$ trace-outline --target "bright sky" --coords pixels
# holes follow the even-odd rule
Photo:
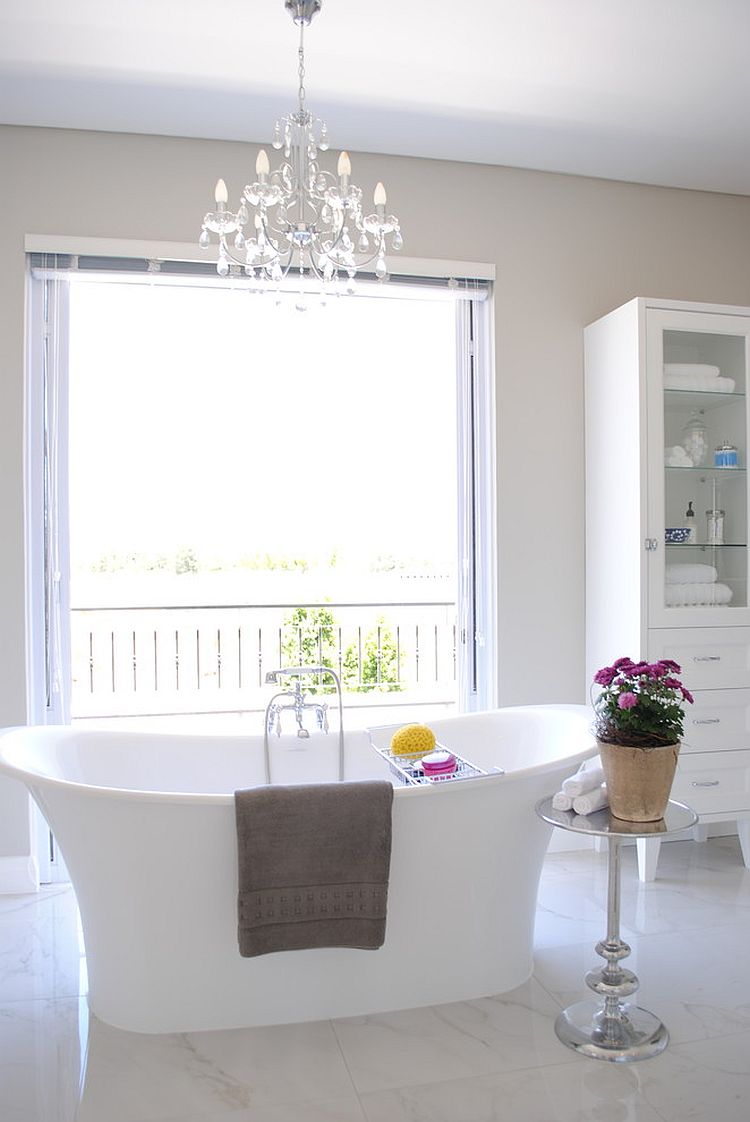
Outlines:
[[[456,522],[455,309],[450,301],[345,297],[304,313],[243,291],[117,283],[74,283],[71,287],[70,438],[71,546],[74,566],[110,552],[169,552],[186,545],[207,556],[271,553],[306,557],[390,553],[403,557],[431,557],[446,566],[454,563]]]

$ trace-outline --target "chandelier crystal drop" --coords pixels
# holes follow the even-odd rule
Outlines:
[[[199,244],[207,249],[214,234],[219,245],[217,271],[224,277],[236,266],[263,284],[280,284],[292,269],[298,270],[302,287],[315,286],[321,291],[352,290],[356,273],[375,262],[374,271],[379,280],[388,279],[386,249],[400,250],[403,242],[397,217],[386,213],[387,195],[381,182],[374,189],[372,214],[363,213],[362,190],[351,182],[351,160],[344,150],[339,156],[336,175],[319,167],[318,154],[329,149],[327,126],[307,109],[304,82],[304,29],[320,9],[322,0],[285,0],[285,6],[300,29],[298,109],[275,123],[272,147],[283,152],[283,162],[273,171],[266,150],[258,151],[254,182],[244,187],[237,212],[229,210],[227,186],[220,178],[215,191],[216,209],[205,214]]]

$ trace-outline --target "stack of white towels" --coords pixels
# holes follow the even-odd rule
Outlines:
[[[699,363],[664,363],[664,388],[669,389],[732,393],[735,388],[735,380],[727,377],[722,377],[718,366]]]
[[[684,564],[669,564],[665,566],[665,603],[666,607],[717,606],[729,604],[734,593],[729,586],[718,581],[716,568],[708,564]]]
[[[599,757],[583,762],[576,774],[563,781],[561,790],[553,796],[552,805],[554,809],[562,811],[570,810],[579,815],[588,815],[609,805],[603,771]]]

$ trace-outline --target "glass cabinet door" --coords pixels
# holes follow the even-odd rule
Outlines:
[[[653,624],[669,626],[750,622],[748,603],[748,413],[747,402],[750,320],[728,315],[656,311],[648,322],[649,470],[649,528],[652,556],[649,585]]]

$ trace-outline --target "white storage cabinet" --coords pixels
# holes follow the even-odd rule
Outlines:
[[[745,864],[750,866],[750,608],[748,598],[748,371],[750,367],[750,309],[636,298],[585,328],[586,488],[586,679],[619,657],[675,660],[682,668],[683,682],[695,694],[696,704],[687,707],[684,739],[672,796],[693,806],[701,818],[694,836],[704,837],[708,823],[736,821]],[[655,876],[659,842],[639,842],[640,873],[643,880]],[[683,542],[686,512],[692,503],[696,533]],[[689,444],[693,459],[678,452],[683,443]],[[696,462],[702,445],[706,449],[704,462]]]

